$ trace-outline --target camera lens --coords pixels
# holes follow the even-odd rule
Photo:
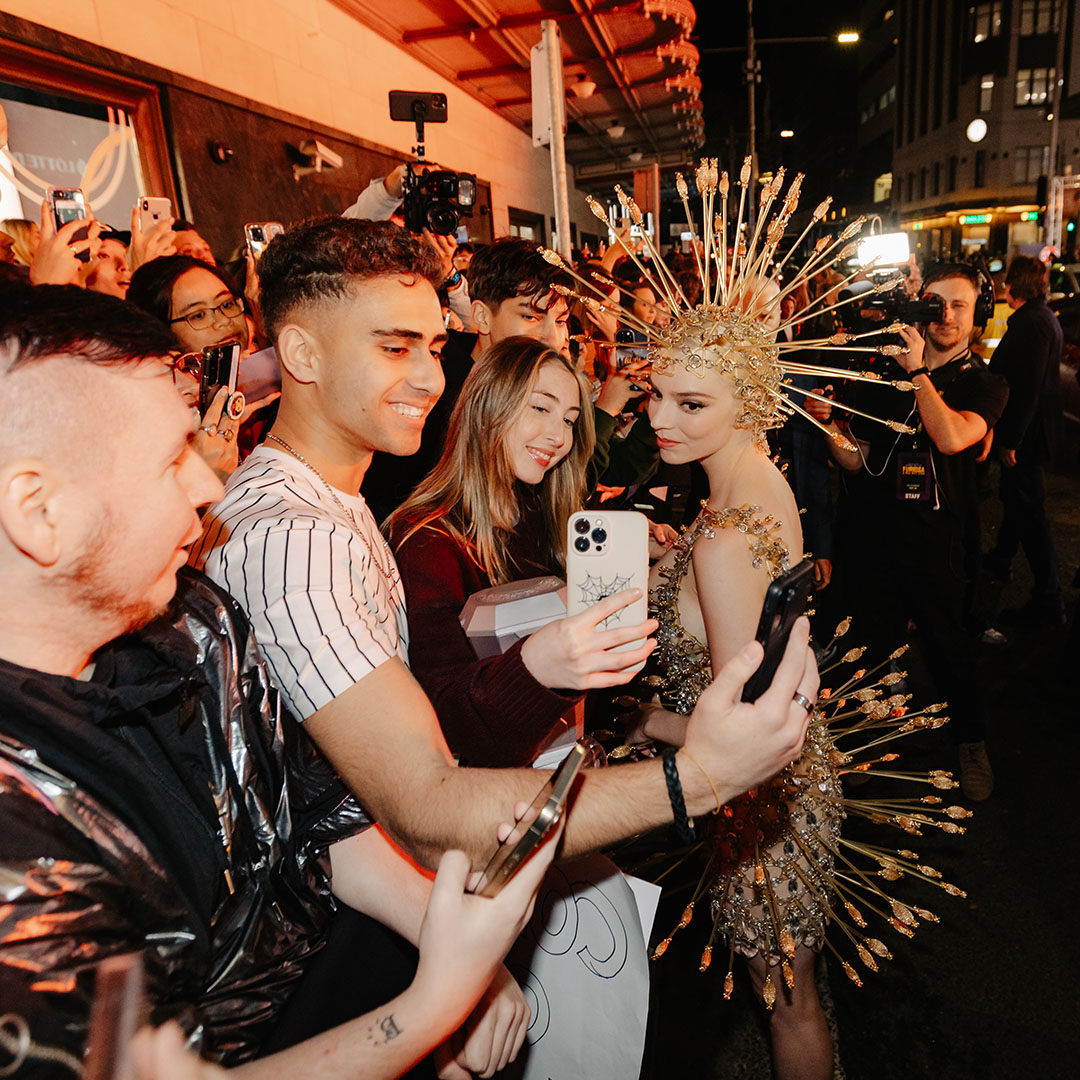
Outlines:
[[[580,552],[584,552],[588,550],[590,546],[588,538],[580,535],[574,542],[575,549]]]
[[[580,518],[575,521],[575,531],[580,534],[584,534],[588,532],[590,528],[589,520]]]
[[[427,210],[426,216],[428,225],[433,232],[440,235],[450,235],[456,232],[458,225],[458,216],[452,207],[438,203],[432,203]]]
[[[606,530],[598,527],[592,531],[591,535],[594,542],[601,544],[605,542],[607,538]]]

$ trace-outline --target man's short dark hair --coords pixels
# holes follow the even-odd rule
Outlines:
[[[189,221],[182,219],[177,219],[173,221],[172,230],[173,232],[196,231],[196,226]]]
[[[222,269],[189,255],[172,255],[156,258],[138,267],[132,276],[127,295],[127,302],[135,305],[167,325],[171,317],[172,307],[172,290],[179,277],[193,269],[203,269],[215,276],[234,296],[238,296],[235,286]]]
[[[923,285],[924,290],[932,284],[944,280],[954,278],[960,278],[969,281],[977,296],[981,290],[982,284],[978,270],[969,264],[956,262],[939,263],[930,268],[924,280]]]
[[[389,222],[327,217],[303,222],[289,229],[269,244],[257,265],[264,321],[268,332],[275,341],[282,326],[297,307],[346,297],[354,283],[377,277],[407,275],[426,280],[437,290],[445,279],[441,261],[431,246],[421,238]]]
[[[513,237],[500,239],[478,250],[469,265],[468,280],[470,299],[483,301],[494,312],[504,301],[527,296],[534,304],[547,297],[555,283],[566,283],[564,273],[544,259],[539,253],[535,242]]]
[[[0,288],[0,370],[6,373],[25,365],[57,355],[65,355],[104,365],[119,365],[167,355],[179,350],[179,344],[169,328],[137,307],[115,297],[71,286],[11,284]]]
[[[1018,255],[1009,264],[1004,283],[1009,287],[1011,295],[1018,300],[1027,301],[1046,297],[1049,289],[1049,276],[1048,269],[1037,257]]]

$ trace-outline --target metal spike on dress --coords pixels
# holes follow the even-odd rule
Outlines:
[[[939,703],[917,710],[910,708],[910,694],[891,692],[907,673],[887,669],[906,652],[906,645],[871,672],[857,666],[865,650],[851,647],[821,675],[841,680],[833,689],[823,689],[814,708],[801,758],[773,778],[722,807],[711,836],[677,855],[677,862],[702,852],[708,862],[678,925],[653,951],[654,960],[665,953],[675,933],[690,923],[696,904],[707,894],[714,922],[699,968],[709,968],[717,935],[725,937],[730,947],[724,997],[733,993],[733,954],[764,956],[769,973],[762,992],[767,1010],[776,1000],[775,967],[789,989],[795,982],[790,962],[797,947],[830,948],[853,983],[863,985],[857,970],[828,938],[830,927],[866,970],[878,971],[878,960],[891,959],[889,948],[870,929],[868,920],[877,918],[901,936],[912,937],[921,920],[938,922],[932,911],[896,900],[882,884],[910,876],[960,898],[967,895],[909,850],[852,841],[841,836],[841,819],[857,815],[917,836],[930,827],[958,835],[966,830],[956,822],[972,815],[963,806],[946,805],[939,794],[881,799],[846,796],[840,778],[849,772],[898,779],[944,791],[958,787],[950,772],[906,773],[892,767],[899,755],[887,749],[893,741],[916,731],[938,728],[947,722]],[[744,534],[752,563],[777,577],[788,568],[788,550],[780,536],[781,523],[751,505],[715,511],[703,501],[701,514],[674,545],[674,561],[659,570],[663,580],[650,591],[650,614],[658,619],[656,659],[659,673],[644,678],[650,695],[658,689],[668,707],[687,715],[713,678],[708,646],[685,630],[679,616],[679,594],[696,542],[728,527]],[[849,631],[850,618],[838,625],[830,649]]]

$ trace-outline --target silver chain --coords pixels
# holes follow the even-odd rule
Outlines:
[[[339,508],[345,513],[353,525],[354,531],[367,549],[376,568],[387,583],[392,586],[394,582],[392,555],[383,541],[382,548],[388,560],[386,566],[380,561],[359,524],[352,510],[343,503],[332,486],[319,471],[294,448],[274,433],[266,435],[266,440],[273,440],[316,475]]]

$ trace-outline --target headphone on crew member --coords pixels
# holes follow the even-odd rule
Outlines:
[[[948,276],[951,272],[969,279],[974,276],[977,295],[973,315],[973,322],[976,327],[984,328],[992,317],[996,301],[993,283],[984,258],[977,264],[939,260],[928,268],[925,278]]]

